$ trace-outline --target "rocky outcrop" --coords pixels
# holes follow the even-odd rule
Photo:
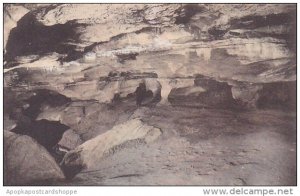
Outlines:
[[[68,152],[65,156],[61,164],[67,176],[70,177],[74,176],[81,169],[90,170],[95,169],[101,160],[104,156],[108,156],[122,149],[126,145],[132,145],[145,144],[150,143],[154,141],[162,134],[160,129],[148,125],[144,123],[138,119],[133,119],[123,123],[115,126],[110,130],[92,139],[87,141],[79,146],[73,150]]]
[[[296,4],[40,4],[4,4],[4,121],[5,129],[27,136],[18,136],[23,138],[31,137],[48,150],[57,162],[61,162],[64,174],[70,179],[82,170],[88,171],[106,168],[104,163],[100,168],[99,163],[110,158],[122,151],[124,156],[121,160],[128,160],[123,149],[134,149],[138,146],[149,147],[151,142],[161,135],[160,129],[167,133],[164,137],[174,136],[189,138],[190,143],[228,134],[236,135],[257,130],[253,125],[257,123],[261,126],[259,130],[265,130],[265,126],[273,126],[274,130],[295,130],[292,117],[286,123],[272,119],[275,114],[290,115],[295,113],[296,101]],[[117,178],[140,177],[133,166],[132,174],[108,172],[106,184]],[[188,179],[188,170],[194,164],[180,169]],[[252,116],[246,119],[239,117],[253,112]],[[269,116],[266,122],[261,123],[261,116]],[[271,115],[258,114],[269,110]],[[188,158],[183,148],[183,156],[182,160]],[[189,117],[191,109],[196,111]],[[170,150],[174,145],[170,141]],[[236,183],[244,183],[243,179]]]
[[[195,4],[191,5],[167,4],[129,4],[125,6],[116,4],[110,5],[91,5],[63,4],[34,8],[28,7],[29,13],[20,19],[17,26],[10,32],[10,37],[7,43],[5,86],[10,86],[21,89],[47,89],[58,92],[74,100],[96,100],[102,103],[108,103],[133,96],[136,89],[141,82],[145,82],[150,94],[150,101],[154,100],[163,104],[169,104],[168,99],[170,93],[183,97],[187,94],[180,91],[186,91],[191,93],[200,92],[199,88],[194,88],[192,82],[197,74],[208,76],[217,81],[242,84],[243,85],[233,85],[232,94],[247,107],[255,105],[257,94],[256,86],[266,83],[296,81],[296,72],[295,49],[292,43],[295,37],[295,7],[291,5],[267,5],[229,5]],[[245,89],[252,91],[248,96]],[[79,11],[89,8],[89,12]]]
[[[64,176],[60,168],[55,161],[51,155],[40,145],[30,137],[26,136],[19,135],[8,131],[4,131],[4,185],[15,185],[42,184],[46,184],[52,181],[60,181],[64,179]]]
[[[175,11],[181,6],[177,5],[159,5],[151,4],[153,5],[141,4],[131,4],[125,5],[119,4],[94,5],[90,4],[80,5],[73,4],[69,5],[61,5],[47,12],[41,12],[37,14],[37,20],[47,26],[51,26],[57,24],[66,24],[67,22],[76,20],[80,24],[87,24],[86,29],[81,29],[82,32],[81,39],[86,42],[102,42],[110,40],[110,38],[125,33],[134,32],[146,27],[168,25],[175,22],[176,15]],[[81,11],[85,9],[90,11],[89,12]],[[97,30],[101,28],[101,33]]]
[[[66,107],[56,108],[44,108],[44,109],[37,118],[36,120],[58,121],[67,126],[71,128],[75,133],[79,135],[82,140],[85,141],[92,139],[92,138],[109,130],[116,124],[122,123],[129,119],[132,114],[136,108],[135,102],[123,103],[119,103],[116,101],[112,104],[99,103],[95,101],[78,101],[74,102]]]
[[[187,99],[194,104],[218,107],[238,105],[238,107],[255,108],[263,102],[259,97],[263,94],[262,86],[284,82],[294,82],[296,78],[295,48],[292,43],[295,38],[295,6],[291,4],[192,4],[130,4],[126,5],[110,4],[89,5],[61,4],[30,6],[31,5],[8,5],[5,12],[17,16],[18,25],[9,31],[9,37],[6,45],[4,85],[8,88],[14,89],[22,95],[30,91],[48,90],[66,97],[67,102],[82,100],[95,100],[102,104],[116,104],[120,102],[135,102],[135,92],[140,83],[145,83],[147,94],[143,105],[169,104],[169,98],[175,105]],[[60,121],[75,130],[83,119],[84,107],[46,107],[31,103],[25,112],[40,116],[35,119],[47,119],[51,121]],[[204,87],[193,83],[197,80],[197,75],[203,75],[220,84],[214,91],[214,82]],[[109,130],[111,126],[104,126],[102,130]],[[284,88],[280,88],[281,93],[285,94]],[[291,89],[289,96],[294,96]],[[82,137],[88,139],[93,136]],[[90,12],[82,11],[86,9]]]

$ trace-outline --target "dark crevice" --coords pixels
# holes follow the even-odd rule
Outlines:
[[[199,74],[195,79],[194,86],[190,87],[185,87],[172,89],[168,97],[170,103],[175,106],[185,106],[190,107],[190,106],[202,108],[218,108],[234,110],[239,109],[239,108],[236,102],[233,98],[231,90],[231,86],[224,82],[219,82],[212,78],[205,76]],[[196,92],[188,94],[190,88],[198,87],[199,86],[206,90],[203,92]]]
[[[82,27],[85,25],[78,24],[74,21],[70,21],[65,24],[57,24],[50,26],[46,26],[36,20],[34,12],[28,12],[23,18],[18,21],[17,26],[11,31],[7,42],[5,58],[6,61],[13,61],[17,56],[30,55],[44,55],[48,53],[55,52],[62,54],[67,54],[75,50],[76,46],[67,44],[66,41],[79,41],[79,35],[76,31],[78,27]]]
[[[213,27],[209,29],[208,32],[209,34],[213,36],[214,39],[219,39],[223,38],[223,36],[227,33],[228,29],[225,30],[221,29],[217,28],[219,27]]]
[[[155,93],[150,90],[147,90],[146,84],[144,83],[140,83],[138,87],[136,89],[133,95],[131,96],[135,96],[136,101],[136,105],[139,106],[149,106],[157,104],[161,99],[161,89],[157,90],[159,91]]]
[[[64,132],[70,128],[63,124],[58,121],[40,120],[36,120],[37,116],[42,112],[43,107],[58,107],[66,105],[71,102],[71,99],[64,96],[54,91],[43,89],[29,92],[20,94],[12,100],[7,100],[6,103],[9,104],[8,109],[5,108],[5,112],[9,114],[10,118],[16,121],[18,125],[11,131],[18,134],[27,135],[33,138],[40,144],[45,147],[52,156],[59,162],[62,158],[64,154],[61,153],[55,148],[57,144],[61,139]],[[11,92],[12,96],[16,96],[17,95]]]
[[[261,16],[251,15],[236,19],[231,20],[230,24],[232,29],[255,29],[260,27],[271,26],[286,24],[289,24],[292,20],[292,16],[291,18],[290,14],[285,13],[281,13],[279,14],[272,14],[264,16]]]
[[[46,90],[47,89],[42,89],[34,92],[34,95],[29,98],[30,99],[25,100],[29,105],[29,107],[28,108],[24,110],[23,114],[33,120],[38,116],[41,111],[41,107],[45,105],[52,107],[56,107],[61,106],[67,104],[71,102],[71,99],[54,91]]]
[[[95,46],[96,46],[100,44],[107,43],[105,42],[96,42],[90,45],[85,47],[82,51],[72,50],[71,50],[67,52],[67,56],[65,57],[60,58],[59,61],[62,62],[68,62],[77,60],[81,58],[83,58],[84,54],[88,52],[91,52]]]
[[[177,17],[176,18],[175,24],[187,24],[190,20],[195,14],[200,13],[206,10],[205,9],[205,8],[196,4],[187,4],[189,5],[185,5],[182,9],[178,10],[178,12],[179,16]]]
[[[292,82],[277,82],[264,84],[262,89],[258,92],[259,96],[259,98],[257,101],[257,107],[260,109],[273,109],[288,110],[295,111],[296,109],[297,102],[296,97],[296,82],[294,81]]]
[[[124,175],[121,175],[113,177],[112,177],[109,179],[122,178],[135,177],[139,177],[144,175],[141,174],[128,174]]]
[[[50,153],[54,153],[53,149],[58,142],[59,142],[62,137],[63,133],[69,128],[68,126],[64,125],[57,121],[50,121],[46,120],[42,119],[44,120],[33,121],[27,124],[21,123],[18,124],[12,131],[12,132],[23,135],[27,135],[33,138],[40,144],[46,148]]]
[[[137,53],[132,53],[130,54],[122,54],[116,55],[118,58],[118,62],[122,63],[122,64],[126,62],[124,61],[131,60],[136,60],[136,56],[140,55]]]
[[[35,120],[37,116],[41,113],[44,107],[58,107],[67,106],[71,101],[71,99],[54,91],[43,89],[31,91],[23,92],[19,92],[15,91],[10,88],[4,88],[5,93],[4,104],[4,110],[5,114],[9,116],[12,119],[20,123],[29,123]]]

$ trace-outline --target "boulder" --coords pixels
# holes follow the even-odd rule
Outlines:
[[[62,148],[66,149],[67,150],[72,150],[76,148],[78,146],[83,143],[83,142],[80,137],[77,133],[70,129],[65,132],[64,133],[61,140],[59,141],[58,145]]]
[[[52,181],[59,181],[64,179],[64,176],[60,168],[57,164],[53,158],[44,147],[39,144],[29,136],[21,135],[13,133],[14,132],[4,131],[4,185],[24,185],[43,184],[43,182],[46,184]]]
[[[110,130],[92,139],[85,142],[73,150],[67,152],[61,164],[64,171],[67,177],[72,177],[78,173],[83,168],[87,170],[95,169],[101,160],[104,156],[113,154],[117,150],[121,150],[129,142],[135,142],[145,144],[150,143],[156,140],[161,134],[161,130],[155,127],[148,125],[144,123],[139,119],[133,119],[115,126]]]
[[[121,123],[128,120],[129,117],[132,113],[135,108],[132,108],[132,104],[123,104],[122,107],[118,103],[114,104],[108,104],[100,103],[93,101],[77,101],[73,102],[67,106],[51,108],[52,107],[45,107],[39,115],[36,120],[41,121],[39,120],[55,121],[67,126],[80,136],[81,140],[84,141],[90,140],[92,138],[109,130],[116,124]],[[62,138],[60,137],[58,141],[55,144]]]

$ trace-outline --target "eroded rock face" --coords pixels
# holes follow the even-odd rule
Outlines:
[[[139,143],[144,144],[150,143],[154,141],[162,134],[160,129],[148,125],[144,123],[138,119],[133,119],[123,123],[115,126],[110,130],[82,144],[73,150],[68,152],[65,156],[62,162],[62,167],[66,173],[66,175],[70,177],[75,175],[78,172],[79,168],[87,170],[91,170],[96,169],[98,164],[104,156],[108,156],[116,151],[122,150],[124,145],[138,145]]]
[[[30,89],[37,89],[44,88],[58,92],[74,100],[97,100],[103,103],[110,103],[116,98],[124,98],[132,96],[139,84],[144,81],[154,97],[161,97],[160,103],[169,104],[168,97],[173,88],[173,95],[179,93],[177,97],[184,97],[186,93],[182,94],[178,89],[187,87],[186,91],[191,93],[200,92],[199,88],[194,88],[190,79],[195,79],[195,75],[200,74],[221,82],[227,82],[229,86],[233,86],[234,99],[241,101],[246,108],[254,106],[258,95],[255,87],[266,83],[296,81],[295,50],[291,40],[295,39],[295,9],[293,5],[205,5],[150,4],[106,5],[81,5],[65,4],[31,8],[28,14],[19,20],[18,25],[11,31],[7,46],[7,61],[5,79],[5,86],[20,86],[20,80],[23,86]],[[248,96],[244,88],[250,90]],[[89,12],[83,12],[84,9],[89,9]],[[212,99],[217,96],[208,96]],[[230,96],[229,93],[223,96]],[[46,35],[50,32],[51,36]]]
[[[4,185],[18,185],[39,184],[48,183],[52,181],[60,181],[64,179],[64,175],[59,167],[51,155],[40,145],[30,137],[26,136],[19,135],[8,131],[4,131]]]
[[[93,101],[77,101],[79,102],[74,102],[66,107],[56,108],[45,108],[40,114],[37,118],[37,120],[42,120],[42,119],[50,121],[56,120],[69,127],[80,136],[83,141],[86,141],[92,138],[109,130],[116,124],[122,123],[128,120],[136,108],[135,103],[123,104],[124,103],[106,104],[100,103]]]
[[[71,178],[82,170],[96,169],[102,158],[121,150],[144,144],[151,138],[156,138],[161,134],[160,129],[156,128],[157,124],[172,135],[178,135],[193,139],[197,143],[200,138],[209,139],[217,136],[219,132],[241,134],[235,129],[242,129],[244,123],[257,118],[255,114],[266,110],[294,114],[296,105],[296,6],[292,4],[124,4],[15,4],[6,6],[4,12],[4,43],[5,47],[4,64],[4,119],[5,129],[30,136],[52,153],[58,145],[68,151],[61,164],[66,176]],[[194,108],[196,117],[200,110],[205,113],[200,117],[203,122],[200,127],[197,120],[181,117],[165,118],[176,109],[180,112]],[[234,116],[236,112],[242,114],[253,111],[254,115],[243,121]],[[283,125],[281,129],[294,130],[292,123]],[[213,117],[206,126],[206,111]],[[228,123],[227,112],[233,112],[232,122]],[[193,133],[203,133],[204,129],[205,136],[196,138]],[[138,93],[138,86],[145,86],[142,93]],[[277,128],[277,120],[269,123]],[[55,161],[60,162],[63,156],[58,156]],[[248,133],[255,129],[249,125]],[[218,114],[219,109],[225,113]],[[143,120],[135,119],[141,116]],[[147,119],[147,125],[143,122]]]
[[[30,12],[31,18],[27,21],[33,21],[40,26],[34,29],[35,34],[41,31],[41,27],[53,31],[52,37],[41,33],[36,37],[43,36],[41,40],[37,39],[32,42],[25,39],[24,45],[38,43],[42,46],[40,42],[49,43],[48,50],[68,55],[72,59],[78,60],[85,53],[92,51],[96,52],[98,56],[109,56],[113,57],[131,54],[139,55],[140,53],[162,51],[179,48],[192,48],[198,50],[211,50],[211,46],[223,47],[232,55],[236,55],[239,60],[244,63],[256,62],[260,60],[268,60],[274,58],[294,56],[289,50],[295,51],[291,45],[295,35],[295,7],[291,5],[285,5],[281,4],[273,5],[212,5],[196,4],[192,5],[164,4],[130,4],[125,6],[116,4],[110,5],[88,5],[65,4],[59,5],[46,6]],[[28,35],[27,29],[22,29],[22,20],[17,31]],[[71,53],[65,51],[58,45],[63,42]],[[37,53],[31,50],[36,47],[30,47],[26,52]],[[210,54],[206,52],[204,56],[206,60],[209,59]],[[201,42],[201,44],[195,43],[187,44],[192,41]],[[16,55],[23,55],[14,51],[10,51]],[[273,47],[273,52],[265,49]],[[217,42],[206,43],[214,40],[221,40]],[[59,39],[55,36],[59,32]],[[46,53],[45,49],[39,52]],[[84,11],[85,9],[89,9],[88,13]],[[12,35],[11,41],[15,41]]]

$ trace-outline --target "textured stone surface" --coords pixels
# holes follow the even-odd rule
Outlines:
[[[19,135],[8,131],[4,131],[4,185],[18,185],[41,184],[46,184],[52,181],[61,181],[65,178],[61,170],[51,155],[40,145],[30,137],[26,136]]]
[[[105,184],[180,185],[291,185],[295,185],[296,82],[296,4],[12,4],[5,4],[4,9],[4,118],[5,129],[33,137],[53,155],[58,163],[62,160],[64,153],[53,151],[59,141],[76,150],[68,152],[61,166],[67,178],[75,178],[69,182],[54,182],[54,184],[86,185]],[[144,96],[139,96],[138,87],[145,85]],[[152,136],[144,136],[148,131],[156,128]],[[77,147],[78,137],[85,143]],[[146,143],[159,135],[160,140]],[[72,135],[68,135],[67,129],[73,130]]]
[[[145,143],[146,144],[150,143],[156,140],[161,134],[161,130],[152,126],[149,126],[138,119],[133,119],[123,123],[115,126],[110,130],[92,139],[85,142],[73,150],[69,151],[65,156],[61,164],[63,168],[68,169],[74,167],[79,167],[83,168],[87,170],[91,170],[97,168],[99,162],[105,155],[112,154],[124,148],[126,148],[126,144],[131,143],[135,143],[136,145]]]

